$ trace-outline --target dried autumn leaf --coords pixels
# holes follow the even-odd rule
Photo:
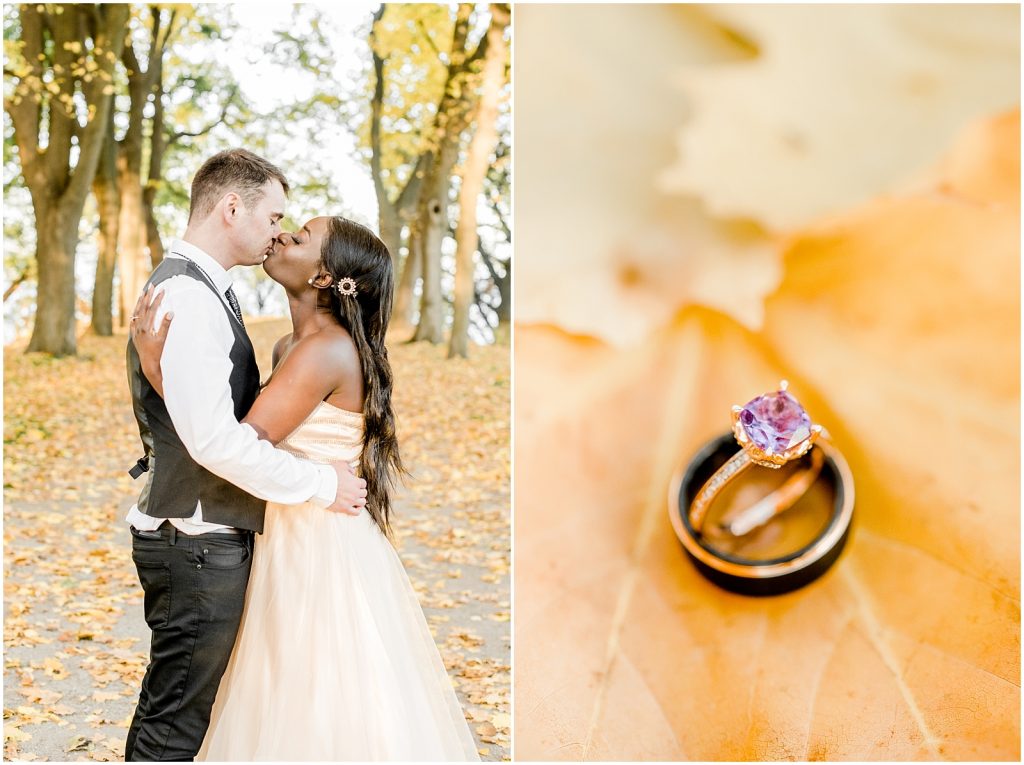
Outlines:
[[[753,327],[761,321],[761,300],[779,281],[777,258],[762,227],[743,220],[712,220],[698,201],[658,190],[657,178],[675,156],[674,135],[691,111],[686,97],[673,83],[673,73],[684,66],[718,64],[749,56],[749,49],[690,7],[658,5],[524,5],[516,11],[517,38],[525,51],[516,58],[516,152],[527,159],[516,168],[517,217],[528,224],[517,227],[517,250],[530,255],[516,260],[516,284],[528,285],[516,295],[516,321],[553,323],[571,332],[594,335],[618,344],[630,344],[669,321],[679,306],[689,303],[708,305],[727,312]],[[594,305],[610,306],[614,310],[594,311]]]
[[[518,759],[862,759],[1019,759],[1019,252],[1019,117],[1010,114],[973,130],[940,168],[940,181],[917,194],[876,202],[796,235],[787,248],[783,284],[767,303],[765,332],[753,333],[722,314],[692,307],[644,344],[623,352],[543,326],[517,328],[516,573],[516,749]],[[804,590],[764,600],[729,594],[710,585],[687,563],[665,517],[665,489],[678,463],[728,426],[728,407],[766,389],[785,376],[815,419],[825,423],[851,464],[857,484],[858,513],[852,543],[833,571]]]
[[[68,677],[68,673],[61,661],[53,657],[46,657],[43,661],[41,666],[47,674],[55,679],[63,679]]]
[[[714,215],[750,218],[773,230],[786,230],[900,188],[905,181],[929,167],[969,120],[1018,103],[1020,87],[1019,9],[1013,6],[919,5],[809,5],[719,5],[706,12],[756,46],[759,55],[740,62],[688,69],[680,76],[684,92],[693,102],[692,118],[679,128],[679,159],[663,177],[665,190],[692,194],[705,202]]]
[[[929,164],[969,118],[1016,103],[1019,86],[1018,10],[1011,7],[919,7],[596,6],[567,8],[540,4],[518,9],[516,23],[522,54],[516,57],[516,140],[518,156],[529,158],[517,167],[518,249],[534,255],[517,260],[517,293],[517,321],[548,324],[622,345],[637,342],[687,304],[722,310],[755,330],[761,326],[763,298],[777,286],[781,273],[772,232],[899,187]]]
[[[28,733],[20,730],[19,728],[5,724],[4,729],[4,734],[5,742],[9,741],[14,742],[22,742],[31,740],[32,736]]]
[[[65,746],[65,752],[70,753],[81,751],[86,751],[92,747],[92,740],[80,735],[75,737]]]

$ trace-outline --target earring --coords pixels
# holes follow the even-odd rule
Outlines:
[[[307,283],[312,286],[313,284],[314,279],[312,278],[311,278],[307,280]]]

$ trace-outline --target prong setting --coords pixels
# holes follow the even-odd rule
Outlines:
[[[788,382],[781,379],[778,391],[763,394],[754,398],[744,406],[731,406],[732,432],[741,449],[736,453],[709,478],[691,501],[688,517],[693,530],[699,535],[708,508],[720,491],[752,465],[776,469],[807,454],[820,438],[828,438],[827,433],[821,425],[812,423],[808,414],[792,394],[787,392]],[[809,470],[820,469],[820,456],[816,452]],[[794,476],[789,476],[786,486],[792,482]]]
[[[738,444],[744,449],[752,462],[760,466],[776,469],[806,454],[823,433],[822,425],[812,423],[804,410],[788,391],[788,380],[780,380],[778,393],[763,395],[755,398],[744,407],[733,406],[731,414],[733,432]],[[775,434],[776,449],[771,449],[771,439],[765,442],[769,448],[754,441],[747,427],[755,427],[755,434],[764,442],[766,430]],[[790,442],[783,448],[779,448],[779,439],[784,444],[787,437]],[[759,421],[755,412],[768,419]]]

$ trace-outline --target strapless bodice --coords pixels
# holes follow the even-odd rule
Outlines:
[[[278,444],[280,448],[304,459],[315,462],[324,463],[338,461],[347,461],[354,469],[358,468],[363,440],[363,414],[342,409],[322,401],[306,419],[288,436]]]

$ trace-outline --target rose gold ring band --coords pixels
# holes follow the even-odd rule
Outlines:
[[[728,515],[718,524],[720,529],[735,536],[742,536],[767,522],[790,507],[811,487],[821,470],[824,460],[822,452],[812,447],[809,452],[811,459],[810,465],[792,475],[779,487],[754,505]],[[745,449],[741,449],[710,477],[694,498],[689,508],[690,524],[697,533],[701,533],[707,512],[716,497],[730,484],[756,464]],[[827,440],[822,435],[816,440],[819,446]]]

